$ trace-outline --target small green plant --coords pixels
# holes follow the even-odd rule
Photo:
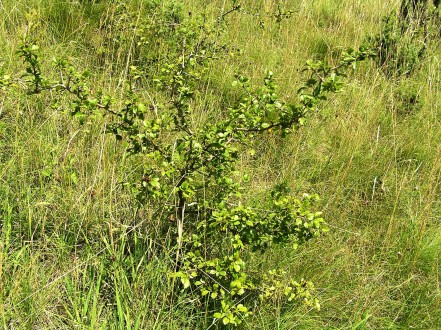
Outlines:
[[[275,269],[260,273],[253,272],[249,266],[252,253],[262,253],[277,244],[295,248],[328,230],[320,212],[315,210],[318,196],[305,194],[301,199],[291,195],[287,186],[276,186],[264,201],[259,201],[259,208],[243,204],[253,199],[253,193],[245,189],[249,177],[236,166],[243,152],[255,153],[253,147],[258,137],[268,132],[279,133],[284,137],[303,124],[309,112],[316,110],[329,94],[340,92],[344,85],[343,78],[348,70],[372,55],[370,49],[348,50],[337,64],[331,65],[324,61],[307,61],[305,70],[310,74],[294,100],[286,101],[279,98],[272,72],[267,73],[260,88],[253,88],[248,78],[238,75],[233,84],[243,93],[238,102],[229,108],[219,108],[216,116],[207,113],[207,119],[201,123],[194,121],[196,95],[201,92],[205,76],[213,60],[224,56],[228,47],[218,43],[219,30],[214,26],[177,20],[173,27],[177,42],[170,46],[171,53],[163,59],[158,73],[154,78],[150,98],[145,98],[143,81],[149,74],[143,65],[130,65],[122,98],[92,91],[89,71],[79,72],[67,60],[59,59],[53,62],[60,76],[52,79],[42,75],[39,62],[39,47],[27,39],[20,48],[19,53],[26,65],[26,73],[23,78],[31,95],[51,90],[57,97],[69,97],[72,115],[82,120],[90,116],[103,115],[109,116],[108,129],[117,139],[126,141],[128,152],[138,158],[142,165],[138,179],[127,183],[141,205],[161,206],[154,216],[161,219],[165,230],[176,238],[174,252],[175,266],[170,271],[170,276],[180,281],[182,290],[191,290],[201,304],[209,304],[214,312],[212,316],[226,325],[237,326],[252,313],[254,306],[250,301],[285,297],[287,301],[297,300],[319,309],[319,303],[313,295],[313,283],[303,279],[297,281],[288,277],[282,270]],[[140,48],[150,43],[146,41],[139,44]],[[166,27],[170,28],[169,20],[164,20]]]
[[[273,18],[274,18],[277,25],[281,28],[281,24],[283,20],[291,18],[292,16],[295,12],[294,10],[288,10],[285,8],[284,1],[280,1],[280,0],[277,3],[277,9],[274,13],[269,16]]]
[[[2,90],[4,89],[12,83],[11,80],[11,76],[7,74],[6,73],[3,67],[2,63],[0,63],[0,89]]]

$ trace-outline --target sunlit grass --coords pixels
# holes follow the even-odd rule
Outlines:
[[[323,310],[318,312],[292,305],[265,306],[246,322],[245,329],[441,329],[441,270],[440,191],[441,173],[440,48],[434,43],[420,69],[412,77],[397,81],[386,78],[373,63],[365,63],[353,74],[344,92],[328,101],[324,111],[309,117],[307,125],[283,142],[269,133],[259,147],[259,157],[253,160],[244,156],[242,169],[252,174],[251,188],[258,193],[280,182],[287,182],[295,193],[316,192],[320,194],[325,217],[330,226],[330,233],[298,250],[276,250],[261,256],[259,267],[283,267],[295,278],[306,277],[315,283]],[[177,296],[167,275],[171,260],[167,259],[168,240],[151,240],[157,227],[149,209],[138,210],[129,193],[120,185],[137,167],[136,160],[124,158],[124,146],[104,133],[103,122],[82,126],[63,113],[48,107],[44,94],[32,99],[19,91],[0,92],[0,323],[3,328],[82,329],[207,329],[212,324],[205,306],[197,305],[185,295]],[[228,105],[234,95],[231,85],[235,73],[247,74],[257,83],[267,69],[274,71],[282,94],[288,98],[295,96],[304,63],[309,58],[332,58],[344,48],[361,45],[368,35],[378,33],[382,16],[398,6],[398,1],[292,1],[282,2],[295,13],[278,27],[271,18],[263,17],[263,29],[253,15],[234,13],[228,27],[227,40],[243,51],[243,55],[214,65],[208,79],[211,89],[201,98],[206,108],[214,113],[218,104]],[[27,0],[0,2],[0,57],[7,70],[23,70],[15,52],[30,20],[40,22],[37,36],[45,52],[44,64],[50,71],[53,56],[67,56],[79,67],[92,69],[97,85],[106,90],[116,89],[125,69],[127,54],[113,51],[99,55],[95,51],[103,42],[99,28],[102,17],[114,13],[100,2],[76,3]],[[184,12],[199,13],[205,7],[208,16],[218,15],[228,2],[183,1]],[[270,13],[278,1],[247,2],[251,10]],[[405,96],[414,93],[418,99],[418,105],[406,104]]]

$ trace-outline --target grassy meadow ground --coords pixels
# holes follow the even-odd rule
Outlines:
[[[260,143],[254,160],[244,156],[242,168],[253,176],[249,187],[258,195],[278,182],[287,182],[296,193],[318,193],[330,232],[296,250],[275,248],[257,259],[261,268],[281,267],[295,278],[304,277],[314,282],[322,308],[317,311],[293,304],[260,307],[242,326],[249,329],[441,329],[441,62],[441,47],[438,40],[433,39],[419,68],[412,75],[398,79],[389,78],[372,62],[362,63],[350,77],[343,93],[333,96],[321,111],[312,115],[303,127],[283,141],[270,135]],[[156,242],[147,239],[158,226],[146,210],[136,211],[131,195],[121,185],[137,167],[136,159],[126,158],[123,145],[105,132],[105,118],[81,126],[67,114],[47,106],[50,95],[29,96],[19,88],[0,91],[0,328],[11,329],[213,329],[207,310],[195,308],[189,296],[169,294],[174,290],[168,277],[167,238]],[[305,61],[311,58],[332,58],[348,47],[358,47],[369,37],[380,32],[382,17],[399,6],[399,1],[357,0],[279,1],[295,12],[278,26],[273,19],[264,18],[265,26],[261,29],[255,16],[235,13],[231,16],[225,39],[243,51],[243,55],[221,62],[215,62],[209,74],[210,86],[200,100],[209,111],[216,111],[215,106],[229,103],[234,75],[240,71],[257,83],[268,69],[273,71],[282,95],[288,98],[296,93]],[[23,66],[16,52],[30,22],[35,23],[44,68],[51,70],[50,62],[54,56],[67,56],[78,68],[91,70],[96,84],[106,90],[118,90],[127,55],[117,50],[102,51],[103,39],[98,28],[103,16],[112,14],[110,3],[97,1],[2,0],[0,6],[0,59],[6,72],[19,72]],[[217,16],[229,1],[182,0],[184,12],[205,13],[208,17]],[[249,11],[272,12],[277,6],[277,0],[246,1]],[[144,1],[126,1],[134,8]]]

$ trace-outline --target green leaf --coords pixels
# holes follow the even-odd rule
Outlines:
[[[154,179],[153,177],[150,181],[150,184],[153,188],[158,189],[160,188],[160,185],[159,178],[155,177]]]
[[[188,277],[186,276],[181,276],[181,281],[184,287],[184,289],[188,289],[186,288],[190,287],[190,281]]]
[[[246,307],[242,304],[238,304],[237,306],[237,310],[244,313],[248,311],[248,308]]]
[[[74,185],[75,183],[75,186],[78,182],[78,178],[76,173],[74,172],[73,171],[70,175],[70,178]]]
[[[50,168],[47,168],[43,169],[41,173],[42,173],[42,175],[46,177],[50,177],[52,174],[52,169]]]
[[[145,105],[142,103],[138,103],[137,106],[138,110],[142,113],[146,112],[146,108],[147,109]]]

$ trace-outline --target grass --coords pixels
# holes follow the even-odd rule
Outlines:
[[[307,277],[316,284],[322,310],[318,312],[294,305],[277,304],[259,309],[243,326],[248,329],[441,329],[441,214],[440,191],[441,174],[440,45],[434,41],[420,67],[411,77],[395,80],[388,78],[372,63],[362,65],[351,78],[345,92],[328,101],[324,110],[309,118],[307,125],[283,142],[271,136],[259,146],[257,159],[243,159],[243,169],[254,176],[249,188],[258,193],[284,180],[297,192],[317,192],[321,196],[325,218],[331,229],[330,233],[297,250],[275,249],[257,259],[259,269],[282,267],[295,278]],[[82,126],[65,114],[47,106],[47,94],[30,98],[18,89],[0,93],[0,325],[6,329],[162,329],[211,328],[206,306],[199,306],[187,295],[177,295],[167,272],[173,260],[167,260],[170,240],[154,240],[158,226],[149,209],[136,209],[130,194],[119,185],[136,170],[136,160],[124,158],[124,145],[103,133],[104,122]],[[242,72],[258,82],[266,69],[274,70],[282,95],[293,96],[302,76],[301,67],[308,58],[334,58],[344,47],[361,45],[368,35],[378,33],[382,16],[400,5],[397,1],[289,1],[282,2],[295,11],[292,17],[282,21],[280,28],[270,18],[264,18],[265,28],[260,29],[254,16],[237,14],[231,17],[226,39],[243,50],[244,55],[215,65],[210,73],[210,90],[200,100],[208,110],[219,104],[230,104],[235,96],[230,86],[235,73]],[[100,1],[71,2],[38,0],[12,1],[0,2],[0,58],[8,72],[22,69],[15,53],[29,21],[39,22],[38,37],[45,53],[44,64],[49,70],[52,56],[69,56],[78,67],[91,69],[97,84],[107,90],[116,89],[123,72],[127,53],[119,53],[113,43],[104,55],[93,50],[104,45],[99,23],[115,14]],[[217,14],[225,1],[182,1],[185,12],[197,13],[204,7],[208,16]],[[261,3],[249,2],[250,9],[271,11],[278,2],[267,0]],[[143,2],[129,1],[134,8]]]

